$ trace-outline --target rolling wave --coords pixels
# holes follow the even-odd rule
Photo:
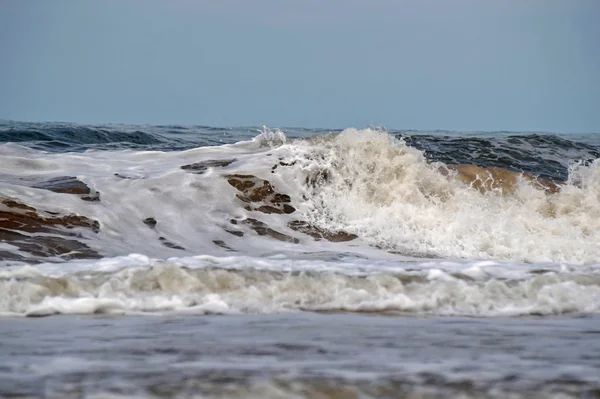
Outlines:
[[[257,253],[272,247],[271,240],[297,245],[304,252],[314,251],[315,241],[336,241],[331,250],[368,247],[407,256],[442,258],[499,259],[523,262],[561,262],[592,265],[600,260],[600,161],[571,162],[565,182],[497,167],[483,167],[471,164],[448,164],[428,159],[426,153],[383,131],[348,129],[340,133],[290,140],[283,132],[266,130],[251,140],[220,146],[200,147],[184,151],[107,151],[80,153],[50,153],[6,147],[0,168],[2,253],[5,259],[35,260],[44,255],[61,259],[91,256],[119,256],[134,252],[157,256],[239,251]]]
[[[191,145],[186,128],[174,126],[154,127],[163,133],[96,131],[88,136],[87,151],[77,152],[89,130],[79,127],[72,131],[59,125],[20,135],[3,128],[4,140],[17,135],[27,146],[7,143],[0,146],[0,263],[0,313],[36,316],[65,313],[188,311],[200,313],[255,313],[291,311],[424,313],[481,316],[600,312],[600,163],[596,146],[551,136],[464,137],[404,136],[376,129],[353,129],[316,135],[296,130],[291,137],[279,129],[267,129],[244,140],[218,145]],[[68,144],[69,152],[41,150],[31,143],[59,139]],[[100,151],[92,146],[108,144],[116,148]],[[224,131],[206,133],[215,141]],[[165,129],[173,130],[173,137],[164,135]]]

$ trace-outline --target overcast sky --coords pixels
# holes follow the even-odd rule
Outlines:
[[[0,118],[31,121],[67,121],[85,123],[197,124],[227,126],[252,125],[322,127],[377,126],[392,128],[473,130],[524,130],[570,132],[600,132],[600,0],[413,0],[51,0],[0,0]]]

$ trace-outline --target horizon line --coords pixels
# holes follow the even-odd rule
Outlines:
[[[484,133],[518,133],[537,134],[541,133],[546,134],[550,133],[559,134],[600,134],[600,130],[596,131],[574,131],[542,130],[526,129],[522,130],[502,129],[464,129],[442,128],[390,128],[383,125],[366,125],[359,127],[354,126],[338,127],[308,126],[278,125],[277,126],[265,124],[257,125],[213,125],[209,124],[177,123],[137,123],[115,122],[98,122],[86,123],[61,120],[33,120],[29,121],[13,119],[0,118],[0,123],[45,124],[65,124],[83,126],[141,126],[164,127],[170,126],[214,128],[231,129],[259,129],[263,128],[274,129],[291,129],[314,130],[342,131],[349,128],[362,129],[381,129],[385,131],[421,132],[430,133],[465,133],[469,134]]]

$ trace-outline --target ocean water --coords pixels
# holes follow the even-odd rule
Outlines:
[[[319,398],[481,398],[600,398],[600,135],[504,132],[389,131],[374,128],[341,130],[101,125],[4,122],[0,126],[0,396],[36,398],[198,398],[202,397]]]

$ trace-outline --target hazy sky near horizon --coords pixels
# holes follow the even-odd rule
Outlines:
[[[596,0],[413,0],[103,0],[0,0],[0,118],[31,121],[66,121],[82,123],[122,123],[332,127],[377,125],[392,128],[472,130],[523,130],[569,132],[600,132],[600,1]]]

